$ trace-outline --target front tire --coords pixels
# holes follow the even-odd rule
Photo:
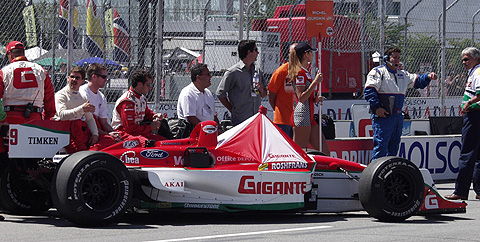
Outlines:
[[[80,226],[104,226],[118,221],[125,212],[130,203],[132,195],[132,185],[130,175],[127,169],[122,162],[115,157],[103,152],[82,151],[71,155],[63,160],[60,164],[54,176],[52,187],[52,196],[54,204],[58,211],[68,220]]]
[[[359,197],[362,205],[369,214],[381,221],[390,222],[397,222],[402,221],[417,213],[422,204],[424,196],[424,184],[423,177],[415,164],[405,159],[397,157],[382,157],[369,164],[366,169],[362,172],[359,184]]]

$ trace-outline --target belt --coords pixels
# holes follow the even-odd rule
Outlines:
[[[4,109],[4,111],[8,112],[9,111],[15,111],[24,112],[26,110],[26,106],[5,106]],[[42,108],[36,107],[34,107],[32,111],[33,112],[39,112],[39,114],[42,110]]]

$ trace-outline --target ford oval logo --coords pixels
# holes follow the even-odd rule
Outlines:
[[[168,157],[169,155],[166,151],[154,149],[150,149],[142,151],[141,151],[140,155],[146,158],[151,159],[164,159]]]

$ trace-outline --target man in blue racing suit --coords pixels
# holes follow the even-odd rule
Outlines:
[[[364,92],[365,98],[369,103],[371,112],[374,148],[371,161],[384,156],[397,156],[403,125],[403,119],[402,110],[406,92],[408,88],[424,88],[429,85],[431,80],[436,80],[437,76],[434,72],[420,75],[408,73],[400,68],[400,56],[401,50],[396,47],[391,47],[387,49],[383,58],[385,65],[379,66],[371,70],[368,74]]]

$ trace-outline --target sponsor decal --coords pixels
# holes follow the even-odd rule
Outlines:
[[[219,209],[220,207],[220,205],[218,204],[197,204],[185,203],[184,206],[184,208],[189,208],[206,209]]]
[[[123,163],[128,164],[139,164],[139,159],[140,158],[136,157],[136,153],[133,151],[125,151],[120,157],[120,159]]]
[[[143,157],[150,159],[164,159],[168,157],[169,155],[169,153],[165,151],[156,149],[149,149],[141,151],[140,155]]]
[[[203,131],[208,134],[212,134],[216,132],[217,131],[217,127],[213,125],[207,125],[203,127]]]
[[[139,141],[137,140],[131,140],[127,141],[124,141],[123,143],[123,147],[127,149],[129,148],[133,148],[137,146],[138,144],[139,146]]]
[[[274,170],[289,169],[307,169],[308,167],[308,163],[306,162],[271,162],[270,165],[270,169]]]
[[[291,154],[268,154],[268,158],[278,158],[276,159],[281,158],[295,158],[295,155]]]
[[[28,137],[28,144],[38,144],[53,145],[57,145],[58,143],[58,137]]]
[[[172,208],[172,204],[170,203],[157,203],[156,206],[156,208]]]
[[[182,145],[182,143],[178,142],[161,142],[161,145]]]
[[[438,209],[439,207],[439,203],[436,195],[427,195],[425,198],[425,208],[428,209]]]
[[[324,173],[318,172],[314,172],[313,174],[313,178],[319,178],[324,176]]]
[[[163,181],[162,182],[162,183],[165,187],[170,189],[173,190],[180,191],[184,191],[184,184],[185,184],[184,180],[176,179],[169,179],[171,180]]]
[[[240,157],[224,156],[218,156],[217,155],[216,160],[220,162],[225,162],[246,161],[253,161],[254,159],[247,157]]]
[[[264,163],[264,164],[259,165],[258,169],[259,171],[264,170],[268,170],[268,165],[269,167],[268,163]]]
[[[292,181],[288,182],[274,181],[256,181],[254,176],[242,176],[239,183],[238,192],[242,194],[305,194],[306,192],[307,183],[298,181],[299,182]]]
[[[183,165],[183,162],[184,160],[182,156],[174,156],[174,159],[175,165]]]
[[[296,80],[296,84],[299,85],[305,85],[305,81],[303,76],[298,76]]]

